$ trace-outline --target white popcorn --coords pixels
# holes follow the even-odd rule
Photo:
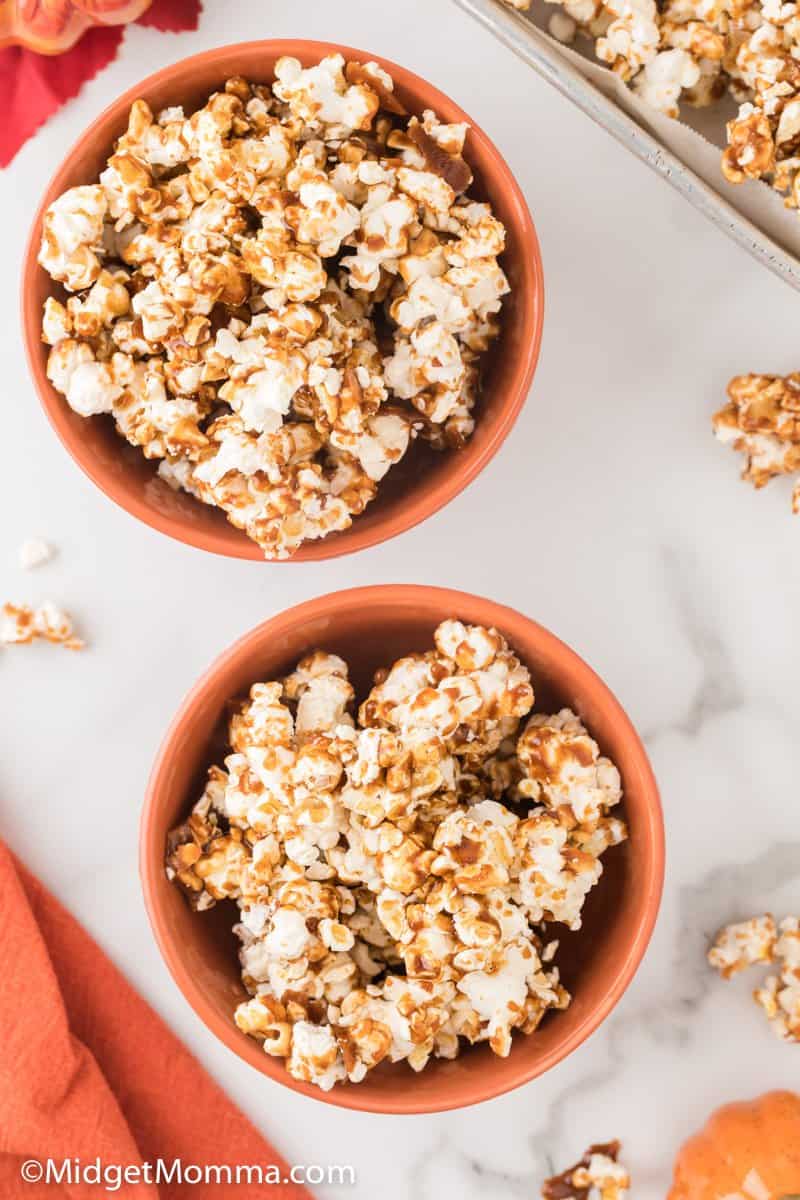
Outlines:
[[[595,52],[599,58],[619,69],[625,79],[656,57],[660,37],[656,0],[606,0],[606,7],[613,17],[604,36],[598,39]]]
[[[599,803],[588,822],[537,805],[520,817],[525,800],[515,789],[519,766],[490,795],[481,793],[481,781],[491,779],[493,755],[514,756],[518,726],[534,704],[529,675],[499,633],[452,619],[435,629],[433,650],[397,661],[379,680],[353,717],[355,697],[344,659],[321,650],[308,654],[285,679],[254,685],[229,720],[230,754],[222,767],[211,767],[206,787],[187,822],[169,835],[166,867],[199,912],[226,898],[238,903],[241,976],[250,998],[236,1008],[235,1022],[270,1054],[282,1057],[291,1075],[326,1089],[345,1079],[356,1084],[381,1061],[400,1062],[421,1071],[432,1056],[454,1058],[463,1042],[487,1041],[494,1054],[509,1054],[514,1030],[532,1034],[545,1015],[570,1003],[554,962],[559,943],[543,938],[544,922],[562,921],[577,929],[584,897],[600,877],[600,855],[627,836],[623,822],[609,818]],[[541,728],[568,732],[594,747],[592,763],[604,762],[582,725],[562,715],[542,718]]]
[[[22,543],[19,549],[18,557],[20,566],[25,570],[33,569],[45,564],[54,557],[55,551],[51,544],[40,538],[31,538]]]
[[[634,88],[640,98],[668,116],[677,117],[682,91],[692,88],[700,79],[700,67],[685,49],[668,49],[660,52],[648,62],[635,79]]]
[[[382,68],[331,55],[309,68],[286,56],[277,62],[273,86],[230,80],[193,114],[175,105],[155,114],[139,99],[97,182],[72,189],[56,200],[45,215],[40,261],[51,276],[77,295],[45,300],[41,337],[50,347],[47,376],[81,416],[111,416],[120,435],[157,463],[161,480],[222,512],[271,558],[287,558],[306,542],[347,528],[373,499],[383,478],[409,451],[418,435],[442,452],[462,446],[473,432],[482,356],[499,332],[498,314],[509,285],[499,262],[506,233],[487,205],[472,202],[466,194],[472,176],[462,156],[467,126],[440,124],[432,111],[409,118]]]

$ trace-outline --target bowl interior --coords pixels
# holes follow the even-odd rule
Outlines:
[[[253,682],[273,678],[291,669],[301,655],[318,647],[338,653],[348,661],[359,700],[366,694],[376,669],[411,651],[430,648],[434,628],[446,615],[497,626],[531,670],[540,712],[568,705],[577,710],[603,749],[620,766],[625,790],[624,814],[630,825],[630,839],[604,856],[604,876],[585,904],[583,929],[574,934],[558,926],[561,945],[557,960],[574,1001],[565,1012],[548,1015],[532,1037],[516,1036],[510,1057],[499,1060],[484,1046],[469,1048],[455,1061],[434,1060],[417,1076],[404,1064],[380,1066],[360,1084],[338,1086],[324,1098],[338,1104],[377,1111],[430,1111],[468,1104],[512,1088],[553,1065],[592,1031],[623,991],[647,944],[658,901],[661,865],[661,821],[656,787],[642,746],[618,704],[591,670],[552,635],[513,611],[470,597],[430,589],[380,588],[344,593],[306,604],[254,630],[224,655],[190,695],[167,737],[152,779],[143,822],[142,866],[148,907],[161,948],[179,985],[206,1023],[240,1055],[279,1081],[321,1099],[323,1094],[291,1079],[280,1061],[269,1057],[232,1024],[232,1010],[245,993],[238,977],[237,944],[231,929],[235,919],[235,906],[225,903],[206,913],[193,913],[178,888],[167,881],[162,867],[167,831],[184,818],[202,789],[206,768],[225,753],[224,720],[229,700],[246,692]]]
[[[476,475],[504,438],[525,398],[535,366],[541,333],[543,295],[540,258],[535,233],[525,202],[505,162],[486,136],[454,102],[417,76],[376,55],[327,43],[276,41],[229,46],[184,60],[144,81],[111,105],[83,135],[50,183],[33,226],[24,269],[23,314],[27,350],[33,376],[49,418],[72,455],[97,485],[133,515],[182,540],[222,554],[262,560],[260,549],[226,521],[223,514],[169,488],[155,473],[156,467],[116,435],[110,417],[83,418],[72,412],[45,376],[47,349],[40,340],[42,306],[47,296],[59,291],[36,261],[43,211],[61,192],[72,186],[93,181],[104,167],[114,140],[124,132],[131,102],[142,95],[154,111],[179,103],[189,112],[200,105],[231,76],[239,73],[254,81],[271,83],[275,61],[286,53],[310,66],[326,53],[339,50],[362,61],[377,60],[394,76],[397,93],[410,112],[417,113],[430,106],[447,122],[467,121],[471,126],[465,153],[476,177],[471,194],[489,200],[508,231],[506,251],[501,261],[513,289],[504,301],[502,333],[488,354],[476,431],[464,450],[440,454],[419,443],[383,480],[377,498],[349,529],[299,549],[292,561],[327,558],[378,542],[410,527],[446,503]]]

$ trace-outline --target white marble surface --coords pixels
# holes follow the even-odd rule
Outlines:
[[[758,495],[737,481],[737,462],[709,433],[709,418],[732,372],[795,369],[799,298],[760,268],[446,0],[407,0],[400,6],[365,0],[208,1],[199,32],[175,37],[132,28],[118,60],[36,136],[0,178],[4,392],[0,592],[3,598],[59,600],[75,612],[93,645],[84,656],[45,647],[9,650],[0,656],[0,822],[9,843],[72,909],[247,1113],[293,1161],[353,1163],[358,1174],[353,1200],[513,1200],[532,1197],[551,1162],[564,1166],[592,1140],[621,1136],[635,1179],[634,1200],[663,1197],[676,1147],[716,1103],[800,1080],[798,1052],[775,1041],[741,984],[724,985],[703,965],[704,938],[720,923],[768,905],[782,913],[800,909],[800,865],[797,613],[800,609],[800,520],[790,517],[788,489],[777,484]],[[212,1040],[179,995],[156,951],[142,906],[136,870],[137,824],[144,783],[161,734],[185,690],[216,653],[250,626],[293,603],[342,586],[379,581],[427,582],[487,593],[534,616],[575,647],[608,680],[644,734],[663,790],[670,860],[663,909],[651,950],[624,1001],[592,1040],[548,1076],[492,1103],[446,1115],[404,1118],[359,1115],[310,1101],[261,1078]],[[396,58],[452,93],[498,142],[525,189],[541,238],[548,287],[544,351],[529,401],[509,444],[468,492],[420,528],[354,558],[314,565],[273,566],[220,560],[168,540],[119,511],[83,477],[51,434],[27,378],[17,324],[16,280],[24,234],[41,189],[64,148],[112,97],[152,69],[201,49],[238,38],[295,35],[337,39]],[[32,534],[50,538],[60,550],[54,563],[26,576],[16,567],[17,544]]]

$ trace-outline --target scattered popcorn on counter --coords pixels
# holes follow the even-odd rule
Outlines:
[[[726,979],[749,967],[762,962],[772,963],[777,935],[775,920],[770,913],[738,924],[731,924],[720,930],[708,954],[708,962]]]
[[[496,1055],[509,1054],[514,1030],[532,1033],[548,1011],[566,1008],[570,1000],[553,962],[559,943],[550,936],[550,921],[578,928],[584,898],[601,877],[601,854],[626,837],[624,822],[608,814],[622,800],[619,775],[572,712],[530,717],[535,697],[528,672],[498,631],[447,620],[435,630],[433,649],[404,657],[376,675],[374,686],[358,708],[345,661],[321,650],[307,656],[282,680],[255,684],[229,721],[230,755],[209,771],[207,785],[186,822],[169,835],[165,868],[199,912],[226,898],[237,902],[242,978],[250,997],[235,1010],[236,1025],[284,1060],[290,1074],[326,1090],[344,1080],[359,1082],[379,1061],[406,1062],[417,1071],[434,1057],[456,1058],[463,1043],[487,1042]]]
[[[278,60],[272,87],[233,78],[192,116],[175,107],[156,114],[140,99],[97,182],[72,188],[52,203],[44,219],[39,262],[64,290],[45,301],[42,337],[50,348],[47,376],[77,414],[111,416],[120,435],[158,463],[161,478],[206,504],[217,506],[271,558],[287,558],[305,542],[346,528],[375,496],[381,480],[419,436],[441,451],[461,447],[474,430],[482,356],[499,331],[498,315],[509,286],[499,262],[506,233],[488,205],[469,198],[472,173],[463,158],[467,126],[441,124],[431,110],[409,118],[384,70],[331,55],[308,69],[291,57]]]
[[[618,1140],[607,1144],[591,1146],[580,1162],[561,1174],[545,1181],[541,1191],[542,1200],[626,1200],[630,1186],[630,1175],[618,1160],[621,1147]]]
[[[741,923],[728,926],[721,930],[708,954],[708,961],[726,978],[750,966],[762,963],[779,964],[779,973],[769,975],[762,986],[754,991],[753,995],[756,1002],[764,1011],[776,1036],[785,1041],[800,1042],[800,918],[787,916],[778,926],[770,913]]]
[[[764,1011],[776,1036],[785,1041],[800,1042],[800,918],[790,917],[782,921],[778,930],[779,935],[774,946],[774,958],[781,966],[779,975],[770,975],[762,987],[754,992],[754,998]]]
[[[20,547],[18,555],[19,564],[22,569],[29,570],[45,564],[54,557],[54,547],[44,540],[39,538],[27,539]]]
[[[714,415],[713,422],[714,432],[718,439],[744,455],[745,463],[741,477],[760,489],[774,477],[800,471],[800,372],[785,377],[752,374],[735,377],[728,386],[729,402]],[[793,495],[793,510],[800,513],[800,481],[795,487]]]
[[[37,640],[45,640],[55,644],[59,644],[70,650],[79,650],[84,648],[85,643],[74,634],[72,622],[68,614],[52,603],[47,602],[36,608],[25,605],[4,604],[0,613],[0,643],[6,645],[29,644]]]

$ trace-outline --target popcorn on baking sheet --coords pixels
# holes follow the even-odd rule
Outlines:
[[[120,435],[154,461],[165,482],[222,511],[272,558],[287,558],[305,542],[347,528],[378,492],[380,482],[420,436],[439,450],[458,449],[474,432],[482,357],[499,331],[499,313],[509,285],[500,263],[506,232],[487,204],[470,200],[472,173],[463,156],[467,126],[441,124],[432,110],[409,118],[389,75],[374,63],[347,62],[335,53],[308,68],[288,56],[277,61],[272,87],[232,78],[191,116],[176,106],[155,114],[139,99],[97,182],[74,187],[55,200],[44,217],[39,262],[61,288],[44,305],[42,337],[50,347],[47,376],[76,413],[112,418]]]
[[[619,1161],[620,1143],[615,1141],[610,1143],[591,1146],[578,1164],[559,1175],[546,1180],[541,1191],[542,1200],[626,1200],[631,1182],[629,1173]]]
[[[79,650],[84,648],[85,642],[74,633],[72,621],[67,613],[52,602],[46,602],[39,606],[17,605],[9,602],[4,604],[0,612],[0,644],[8,646],[19,644],[29,644],[38,640],[44,640],[71,650]]]
[[[559,941],[549,936],[549,921],[578,928],[583,900],[602,875],[601,855],[626,836],[624,823],[606,812],[620,801],[619,776],[572,712],[531,719],[534,695],[529,673],[499,632],[447,619],[434,631],[434,648],[398,660],[376,675],[374,686],[359,706],[343,658],[321,651],[306,655],[286,677],[254,685],[229,719],[229,755],[209,771],[206,788],[186,821],[167,839],[166,870],[200,912],[227,898],[237,903],[242,983],[251,997],[236,1008],[235,1022],[295,1077],[325,1089],[345,1080],[357,1082],[380,1062],[405,1062],[418,1071],[433,1057],[454,1058],[463,1044],[484,1042],[500,1057],[511,1052],[513,1031],[532,1034],[546,1014],[570,1003],[555,962]]]
[[[706,108],[730,93],[739,110],[727,124],[727,146],[721,157],[721,173],[733,184],[759,179],[782,194],[788,207],[800,207],[800,79],[796,70],[800,52],[800,21],[795,1],[751,0],[715,4],[708,0],[583,0],[547,0],[560,6],[547,26],[554,39],[570,44],[578,34],[593,42],[596,57],[607,64],[647,105],[672,118],[678,118],[682,103]],[[528,0],[505,0],[513,8],[528,9]]]

